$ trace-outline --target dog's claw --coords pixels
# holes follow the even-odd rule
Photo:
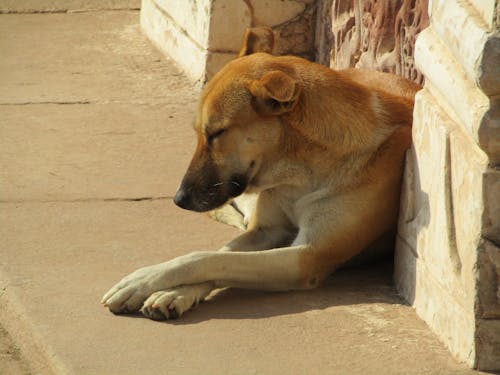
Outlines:
[[[163,321],[168,319],[161,311],[157,310],[152,310],[147,316],[151,319],[157,321]],[[144,315],[144,312],[143,313]]]
[[[180,318],[183,314],[183,313],[197,305],[199,300],[205,297],[206,293],[200,295],[200,291],[198,287],[194,286],[180,286],[180,287],[156,292],[147,298],[140,311],[146,316],[154,320],[168,320]]]
[[[169,319],[176,319],[180,317],[180,316],[177,311],[176,309],[172,309],[167,310],[169,311]]]

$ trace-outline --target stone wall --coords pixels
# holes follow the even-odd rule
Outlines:
[[[318,14],[315,44],[317,61],[336,69],[342,69],[353,67],[376,70],[393,73],[404,76],[418,83],[423,83],[423,77],[415,67],[413,54],[416,35],[428,25],[427,0],[318,0]]]
[[[417,94],[414,113],[413,146],[407,157],[397,243],[395,279],[397,287],[418,313],[441,338],[456,356],[470,365],[485,370],[500,370],[500,102],[500,37],[498,18],[498,0],[480,1],[447,0],[443,2],[434,1],[430,8],[430,26],[418,36],[415,51],[416,66],[425,77],[425,88]]]
[[[151,40],[165,53],[174,59],[192,80],[204,83],[229,61],[235,57],[239,51],[246,28],[254,26],[270,26],[275,31],[277,43],[274,53],[281,54],[294,54],[313,59],[315,5],[313,0],[142,0],[141,25]]]

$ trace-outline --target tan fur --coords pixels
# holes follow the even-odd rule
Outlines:
[[[234,215],[247,218],[232,224],[247,227],[247,231],[217,252],[197,252],[157,265],[141,269],[123,279],[104,296],[103,303],[115,312],[140,310],[147,316],[155,319],[179,316],[216,287],[238,287],[271,290],[284,290],[316,287],[327,275],[393,230],[397,219],[400,186],[405,151],[410,147],[413,98],[418,86],[402,78],[381,73],[350,70],[338,72],[300,58],[288,56],[275,57],[267,53],[252,53],[261,50],[272,52],[273,37],[270,29],[253,29],[247,32],[240,57],[227,65],[208,83],[201,97],[195,128],[199,143],[174,201],[181,207],[197,211],[214,210],[211,215],[225,221]],[[245,200],[251,192],[257,199]],[[218,207],[233,201],[233,206]]]

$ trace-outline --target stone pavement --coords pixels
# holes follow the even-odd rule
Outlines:
[[[224,290],[177,321],[156,322],[136,316],[114,316],[99,304],[100,296],[119,278],[138,267],[166,260],[194,249],[215,249],[236,234],[236,230],[209,220],[206,216],[177,209],[170,200],[195,147],[191,127],[197,92],[168,60],[156,52],[139,30],[139,11],[99,11],[80,13],[0,14],[0,297],[0,374],[75,374],[303,374],[477,374],[454,360],[421,320],[393,293],[390,263],[340,271],[321,289],[306,292],[274,293],[234,290]]]

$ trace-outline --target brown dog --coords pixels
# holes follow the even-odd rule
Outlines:
[[[159,319],[177,317],[196,304],[215,288],[232,287],[268,290],[291,290],[317,287],[335,269],[364,250],[394,228],[397,220],[400,187],[405,151],[410,147],[413,99],[418,86],[402,78],[382,73],[351,70],[339,72],[297,57],[275,57],[267,53],[271,51],[273,41],[271,29],[252,29],[247,32],[240,57],[228,64],[207,84],[200,101],[195,128],[199,144],[174,200],[179,207],[200,212],[213,210],[242,195],[254,194],[253,202],[243,214],[247,216],[248,230],[217,252],[194,252],[160,264],[140,269],[124,278],[105,295],[102,302],[113,312],[134,312],[140,309],[148,318]]]

